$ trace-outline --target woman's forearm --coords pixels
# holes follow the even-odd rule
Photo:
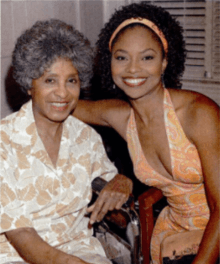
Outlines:
[[[59,264],[63,263],[67,264],[83,264],[88,263],[74,256],[65,253],[51,246],[43,240],[41,238],[33,228],[21,228],[6,232],[5,234],[8,240],[22,258],[27,262],[33,264]]]
[[[200,246],[198,253],[194,260],[192,264],[208,264],[206,263],[212,264],[216,264],[217,261],[219,256],[219,223],[219,210],[217,210],[211,214],[210,219],[205,230]]]
[[[99,125],[108,126],[108,124],[102,119],[102,115],[104,111],[105,108],[103,108],[103,101],[97,101],[83,100],[79,100],[77,104],[77,106],[75,110],[74,108],[73,114],[75,117],[86,123],[93,125]]]

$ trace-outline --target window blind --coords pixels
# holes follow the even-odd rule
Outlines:
[[[218,0],[219,1],[214,1],[213,6],[213,36],[212,53],[212,71],[213,79],[220,80],[220,1]]]

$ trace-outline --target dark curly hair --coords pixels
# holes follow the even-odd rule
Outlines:
[[[116,10],[110,19],[105,25],[99,34],[99,38],[97,42],[96,67],[96,75],[100,75],[101,81],[101,86],[105,89],[112,91],[113,87],[113,81],[111,75],[111,53],[109,50],[109,41],[113,33],[118,26],[125,20],[131,18],[145,18],[153,22],[163,33],[168,43],[168,51],[166,55],[168,63],[167,67],[164,73],[164,81],[165,87],[170,88],[181,88],[180,79],[183,73],[186,54],[185,45],[183,38],[183,29],[179,24],[167,11],[160,7],[155,6],[150,4],[143,1],[139,3],[134,3],[126,6],[122,6],[120,9]],[[117,39],[123,29],[116,35]],[[140,26],[142,24],[136,24]],[[114,40],[113,43],[114,46]]]
[[[22,89],[26,91],[32,88],[32,80],[41,77],[46,69],[50,67],[53,62],[58,58],[63,58],[71,60],[74,66],[78,71],[79,76],[81,83],[81,88],[87,87],[93,74],[93,51],[88,40],[78,31],[76,29],[62,21],[54,19],[43,21],[38,21],[29,29],[24,32],[18,39],[12,56],[13,76]]]

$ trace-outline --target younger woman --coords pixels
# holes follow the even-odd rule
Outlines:
[[[183,248],[189,246],[198,252],[192,263],[197,264],[216,264],[219,252],[219,194],[220,190],[219,179],[219,108],[214,102],[203,95],[191,91],[179,90],[180,86],[179,79],[184,71],[185,52],[182,29],[176,21],[164,9],[142,2],[125,6],[114,13],[110,20],[101,31],[98,42],[98,59],[97,63],[101,77],[102,87],[106,89],[119,89],[126,97],[125,101],[117,100],[81,101],[74,114],[85,122],[112,127],[127,141],[128,147],[133,164],[136,177],[145,184],[161,189],[166,197],[169,205],[161,212],[154,229],[151,245],[151,256],[153,264],[159,264],[164,256],[161,247],[166,245],[166,238],[179,235],[177,241],[183,242]],[[200,245],[198,250],[194,248],[194,240]]]

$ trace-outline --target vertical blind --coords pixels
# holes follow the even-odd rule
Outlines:
[[[212,53],[212,68],[213,78],[216,79],[220,80],[220,1],[218,0],[219,1],[214,1],[213,6],[213,36]]]
[[[206,79],[219,80],[220,76],[220,44],[219,46],[220,38],[220,0],[156,0],[146,1],[148,2],[163,7],[174,17],[179,21],[184,30],[184,36],[186,44],[187,56],[186,63],[186,67],[184,75],[184,79]],[[207,28],[207,23],[211,24]],[[140,1],[131,1],[135,3]],[[207,64],[209,66],[207,71]]]

